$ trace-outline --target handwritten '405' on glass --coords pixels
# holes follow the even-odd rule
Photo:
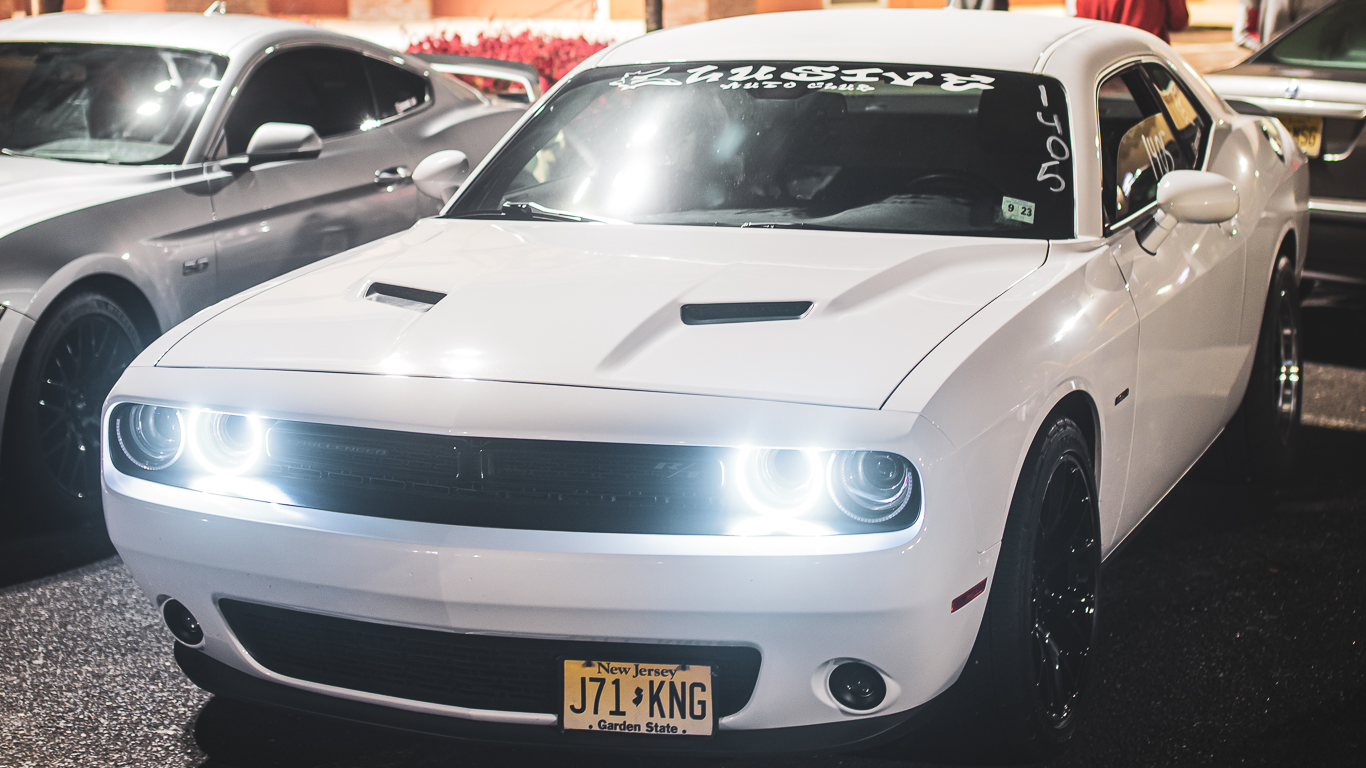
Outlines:
[[[640,734],[706,736],[712,734],[714,719],[711,672],[708,666],[565,660],[563,726],[567,730],[589,730]]]

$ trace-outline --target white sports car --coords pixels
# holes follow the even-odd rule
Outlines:
[[[587,61],[522,120],[465,183],[441,216],[250,290],[204,311],[151,345],[119,380],[105,406],[105,506],[111,538],[177,638],[176,658],[194,682],[217,694],[436,733],[527,743],[701,751],[796,750],[866,744],[915,729],[952,688],[974,705],[974,738],[1016,757],[1051,753],[1071,737],[1094,643],[1099,566],[1237,415],[1251,460],[1269,474],[1289,461],[1299,415],[1296,285],[1306,229],[1307,166],[1277,121],[1234,113],[1168,45],[1131,28],[1076,20],[946,11],[779,13],[682,27],[619,44]]]

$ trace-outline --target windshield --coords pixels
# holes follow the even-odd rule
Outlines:
[[[1272,43],[1266,54],[1256,57],[1258,61],[1272,61],[1295,65],[1366,69],[1366,0],[1345,0],[1326,9],[1290,31]]]
[[[207,53],[133,46],[54,43],[0,43],[0,147],[13,154],[98,163],[180,163],[209,96],[217,86],[227,60]]]
[[[1065,239],[1073,234],[1071,152],[1064,94],[1056,80],[1027,74],[900,65],[781,62],[693,63],[594,70],[584,73],[539,110],[457,199],[447,216],[576,217],[656,224],[776,227]]]

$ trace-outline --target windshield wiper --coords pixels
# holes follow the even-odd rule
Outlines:
[[[784,229],[802,229],[836,231],[848,231],[847,228],[804,222],[746,222],[741,224],[741,228],[761,228]]]
[[[532,202],[506,202],[497,210],[472,211],[449,215],[448,218],[497,219],[509,219],[533,221],[547,221],[581,223],[582,222],[607,223],[607,220],[544,207]]]

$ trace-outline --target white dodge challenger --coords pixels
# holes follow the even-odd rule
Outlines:
[[[1100,565],[1232,421],[1254,471],[1273,480],[1293,454],[1300,404],[1297,283],[1304,252],[1308,176],[1304,158],[1277,120],[1234,113],[1168,45],[1131,28],[1078,20],[948,11],[778,13],[681,27],[620,44],[588,60],[531,111],[465,181],[439,218],[288,274],[205,310],[154,343],[129,367],[104,404],[104,502],[111,539],[176,636],[176,660],[197,685],[225,696],[434,733],[524,743],[694,751],[798,750],[866,745],[913,731],[952,700],[972,704],[974,740],[1012,757],[1046,756],[1071,738],[1095,643]]]

